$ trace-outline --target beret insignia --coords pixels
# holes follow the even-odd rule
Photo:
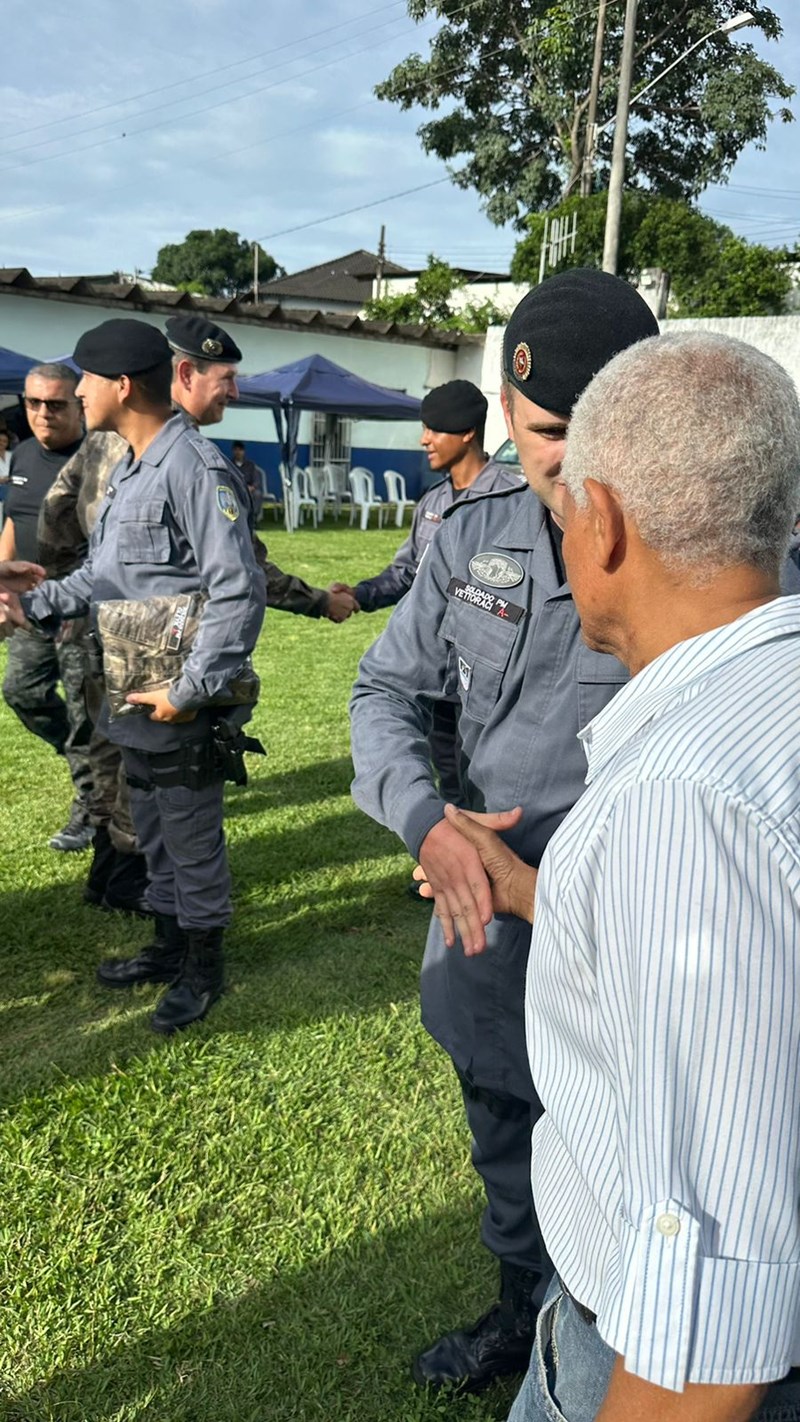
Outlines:
[[[223,344],[218,340],[210,338],[206,338],[202,343],[201,349],[205,355],[219,357],[223,352]]]
[[[519,380],[527,380],[531,374],[532,368],[532,356],[530,348],[526,342],[521,342],[516,345],[513,356],[513,367],[514,373]]]

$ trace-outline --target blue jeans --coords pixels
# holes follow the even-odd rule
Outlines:
[[[551,1283],[538,1317],[536,1337],[529,1368],[507,1422],[593,1422],[606,1394],[615,1358],[614,1352],[602,1339],[593,1323],[588,1323],[563,1289],[556,1275]],[[800,1381],[791,1380],[772,1385],[752,1422],[800,1422]]]

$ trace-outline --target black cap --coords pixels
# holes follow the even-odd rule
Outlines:
[[[121,375],[135,376],[168,362],[171,356],[169,346],[162,332],[154,326],[134,319],[111,319],[84,333],[78,340],[72,357],[81,370],[108,378],[115,378]]]
[[[239,362],[243,359],[241,351],[226,331],[201,315],[175,316],[168,319],[165,326],[167,339],[173,352],[187,355],[195,359],[216,362]]]
[[[597,269],[575,268],[552,276],[526,294],[514,310],[505,331],[503,350],[504,369],[510,383],[536,404],[550,412],[567,416],[590,381],[616,354],[639,341],[659,333],[658,324],[649,307],[628,282]]]
[[[458,434],[484,426],[489,403],[478,387],[469,381],[458,379],[446,383],[430,391],[421,402],[420,417],[426,427],[436,432]]]

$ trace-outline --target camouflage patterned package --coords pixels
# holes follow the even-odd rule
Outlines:
[[[111,720],[137,713],[148,713],[148,707],[128,704],[125,698],[130,692],[165,689],[177,680],[195,639],[207,598],[200,591],[174,596],[158,596],[143,600],[116,600],[97,604],[97,630],[103,649],[103,665]],[[258,698],[260,683],[249,658],[223,692],[205,704],[216,706],[253,705]]]

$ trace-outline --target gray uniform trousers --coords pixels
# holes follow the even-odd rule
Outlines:
[[[57,644],[52,637],[36,629],[18,629],[8,643],[8,661],[3,686],[3,698],[28,730],[46,742],[67,760],[78,800],[86,807],[93,786],[88,750],[92,727],[84,697],[85,658],[82,641],[78,639]],[[64,688],[65,700],[57,692],[59,680]]]
[[[231,917],[231,884],[223,831],[223,774],[198,790],[182,785],[142,787],[152,781],[153,765],[168,758],[122,745],[123,764],[130,781],[131,808],[138,844],[146,857],[149,879],[147,898],[155,913],[176,917],[182,929],[203,930],[227,926]]]

